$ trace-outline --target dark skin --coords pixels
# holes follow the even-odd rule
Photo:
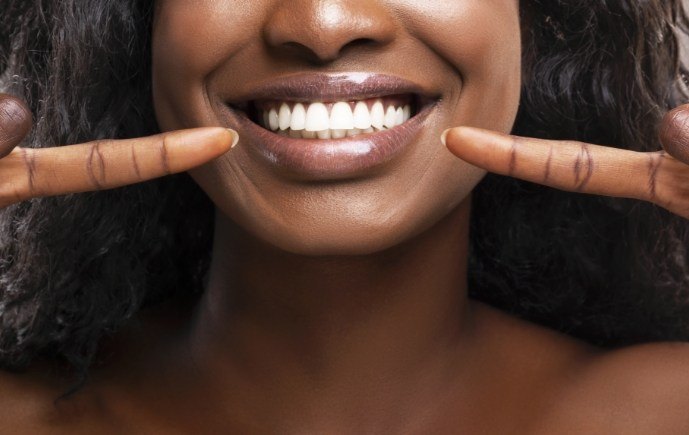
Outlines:
[[[175,302],[144,314],[104,347],[105,363],[93,371],[89,385],[77,394],[53,404],[67,385],[61,376],[38,365],[25,374],[2,374],[1,433],[219,433],[580,434],[685,434],[689,432],[689,347],[683,343],[658,343],[606,351],[545,328],[512,317],[466,296],[470,191],[488,170],[564,189],[649,200],[689,218],[686,106],[668,114],[661,129],[665,152],[641,154],[590,144],[551,142],[509,136],[519,98],[520,50],[516,0],[464,0],[451,9],[445,1],[349,1],[231,2],[166,0],[159,2],[154,29],[154,104],[163,135],[130,141],[108,141],[42,150],[15,148],[30,128],[29,112],[9,96],[0,100],[0,170],[7,181],[0,202],[5,205],[38,196],[111,188],[189,169],[218,207],[210,281],[201,301],[192,308]],[[442,97],[412,149],[385,168],[356,180],[301,184],[256,161],[251,153],[254,137],[228,122],[216,102],[242,93],[246,84],[301,71],[337,72],[373,70],[420,82]],[[422,72],[407,67],[409,57],[428,67]],[[237,134],[217,126],[239,129],[240,144],[231,150]]]

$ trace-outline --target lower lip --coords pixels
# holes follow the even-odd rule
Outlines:
[[[301,139],[281,136],[258,125],[243,114],[232,117],[237,119],[243,131],[251,137],[255,146],[249,149],[257,151],[258,156],[272,166],[277,168],[298,179],[315,180],[334,180],[360,176],[391,161],[408,147],[423,127],[424,122],[435,105],[430,104],[423,107],[420,112],[403,124],[388,130],[362,135],[333,140]]]

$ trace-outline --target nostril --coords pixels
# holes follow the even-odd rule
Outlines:
[[[368,38],[359,38],[345,44],[336,51],[332,50],[328,52],[322,51],[318,52],[301,43],[292,41],[283,43],[280,50],[275,50],[279,55],[293,57],[301,57],[305,59],[310,63],[319,64],[330,62],[342,56],[344,52],[348,51],[351,49],[372,47],[378,44],[374,39]]]
[[[356,48],[384,45],[392,41],[397,33],[397,23],[394,17],[386,7],[364,0],[354,0],[346,2],[331,0],[323,0],[316,2],[303,0],[291,0],[287,2],[281,2],[266,22],[262,31],[264,40],[272,53],[282,58],[288,55],[307,60],[312,63],[319,64],[331,62],[342,56],[344,51],[352,51]]]
[[[346,44],[341,48],[340,53],[347,50],[348,48],[361,47],[371,47],[379,44],[377,41],[371,38],[360,38],[352,41]]]
[[[318,51],[298,42],[291,41],[283,43],[281,47],[274,52],[281,57],[300,58],[311,64],[321,64],[333,61],[339,56],[340,51],[331,50],[327,52],[322,50]]]
[[[280,54],[292,57],[299,56],[307,58],[310,60],[317,58],[318,56],[314,51],[307,46],[298,42],[290,41],[282,44],[279,50],[277,50]]]

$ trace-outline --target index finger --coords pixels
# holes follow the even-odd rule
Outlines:
[[[659,168],[664,160],[664,152],[643,153],[574,141],[557,141],[520,137],[469,127],[459,127],[447,130],[445,138],[448,149],[463,160],[494,173],[513,177],[563,190],[602,195],[656,201],[656,176]]]
[[[238,136],[233,130],[217,127],[175,131],[142,138],[119,140],[102,140],[81,144],[39,149],[27,148],[16,148],[7,156],[0,160],[0,207],[31,198],[114,188],[188,170],[205,163],[223,154],[236,144]]]

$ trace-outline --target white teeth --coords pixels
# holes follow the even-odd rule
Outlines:
[[[387,128],[393,128],[396,124],[396,111],[394,106],[388,106],[388,108],[385,114],[384,122],[384,126]]]
[[[388,105],[386,110],[382,99],[376,99],[369,110],[367,103],[363,101],[356,102],[352,111],[352,103],[344,102],[335,102],[329,111],[325,103],[317,102],[309,104],[297,103],[292,107],[286,102],[262,112],[261,119],[265,127],[283,136],[295,138],[316,139],[338,139],[376,132],[393,128],[407,122],[411,117],[411,108],[409,104],[402,106]]]
[[[304,105],[300,103],[297,103],[292,110],[292,114],[290,128],[292,130],[304,130],[306,122],[306,111]]]
[[[374,128],[382,129],[384,125],[385,119],[385,114],[383,105],[381,101],[377,100],[373,105],[370,112],[371,124]]]
[[[329,115],[326,106],[322,103],[314,103],[309,106],[306,114],[305,130],[318,132],[330,129]]]
[[[360,101],[355,106],[353,114],[353,127],[357,129],[365,130],[371,126],[371,118],[369,110],[366,104]]]
[[[279,126],[279,120],[277,112],[274,108],[269,111],[269,118],[268,122],[270,129],[274,131],[278,130]]]
[[[350,129],[331,129],[331,137],[334,139],[338,139],[346,137],[347,133]]]
[[[286,130],[290,128],[291,120],[291,111],[289,107],[285,102],[280,107],[278,115],[279,127],[280,130]]]
[[[330,119],[330,124],[329,128],[334,130],[337,129],[341,129],[346,130],[354,128],[353,121],[353,114],[351,108],[349,104],[344,102],[338,102],[333,105],[331,110]]]
[[[404,115],[404,111],[402,107],[398,107],[400,108],[397,108],[396,113],[395,126],[397,126],[402,125],[405,121]]]

